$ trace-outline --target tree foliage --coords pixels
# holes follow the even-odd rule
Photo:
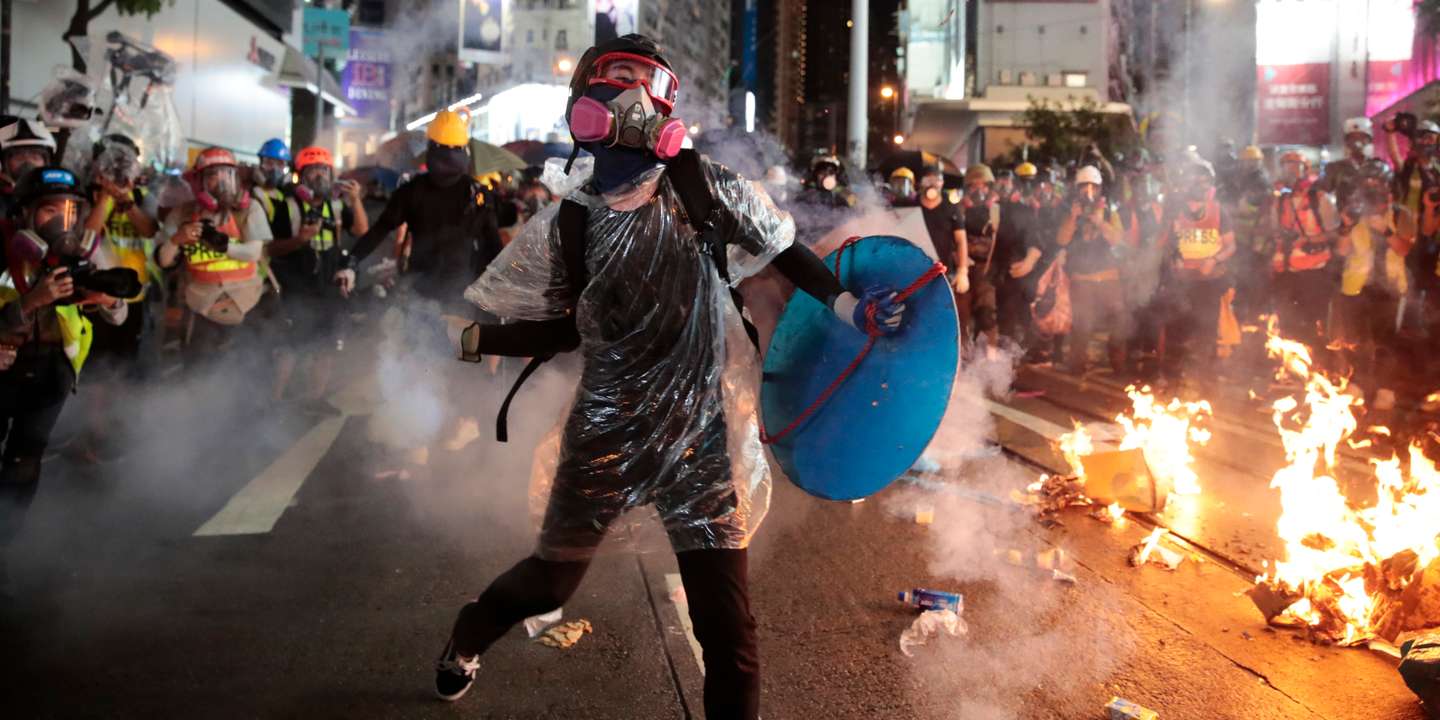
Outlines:
[[[158,13],[167,5],[173,5],[174,0],[99,0],[95,3],[91,0],[75,0],[76,5],[69,24],[62,38],[70,47],[73,68],[83,73],[86,69],[86,61],[70,42],[72,38],[88,36],[88,24],[113,6],[120,15],[143,15],[148,19]]]
[[[1033,144],[1029,149],[1028,160],[1037,163],[1054,159],[1063,164],[1077,160],[1091,143],[1097,144],[1106,157],[1114,157],[1115,151],[1124,151],[1131,138],[1113,116],[1103,113],[1099,104],[1092,99],[1077,100],[1073,97],[1062,103],[1031,96],[1029,107],[1015,120],[1026,129],[1026,135]],[[1018,162],[1020,152],[1017,148],[1012,159]]]

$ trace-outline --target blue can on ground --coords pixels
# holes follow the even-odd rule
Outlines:
[[[943,277],[931,281],[906,300],[904,323],[899,333],[879,338],[868,356],[830,400],[798,428],[769,447],[790,481],[813,495],[830,500],[856,500],[878,492],[909,469],[929,444],[945,412],[959,362],[959,330],[952,292]],[[866,336],[838,319],[831,310],[805,293],[794,293],[778,324],[765,357],[761,399],[762,416],[768,433],[777,434],[802,414],[851,363],[866,343]],[[934,261],[912,243],[896,236],[870,236],[824,259],[833,271],[837,253],[844,252],[839,282],[856,295],[878,285],[902,290],[930,270]]]
[[[960,615],[963,611],[963,597],[957,593],[919,588],[911,590],[898,592],[898,601],[923,610],[950,610]]]

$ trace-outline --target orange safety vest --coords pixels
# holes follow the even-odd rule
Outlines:
[[[1212,198],[1206,202],[1204,214],[1198,219],[1192,219],[1183,208],[1172,222],[1172,232],[1180,256],[1186,269],[1199,269],[1205,260],[1211,259],[1220,253],[1223,247],[1220,230],[1220,205]]]
[[[1319,217],[1314,197],[1307,198],[1310,204],[1308,209],[1302,213],[1295,206],[1293,196],[1287,196],[1279,202],[1280,224],[1284,230],[1295,233],[1298,237],[1279,243],[1273,262],[1275,272],[1296,272],[1320,269],[1328,264],[1332,255],[1329,242]]]
[[[187,275],[192,282],[203,284],[216,284],[242,282],[250,280],[256,277],[258,270],[257,263],[237,260],[214,250],[201,243],[195,243],[183,248]],[[241,237],[241,231],[233,213],[228,215],[225,223],[216,228],[229,237],[234,241]],[[192,214],[192,221],[199,221],[199,212]]]

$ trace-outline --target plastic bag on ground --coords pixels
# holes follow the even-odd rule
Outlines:
[[[933,610],[924,612],[913,621],[910,627],[902,632],[899,639],[899,645],[902,653],[908,657],[914,656],[911,648],[927,644],[930,638],[943,634],[953,637],[962,637],[968,633],[968,626],[956,612],[948,610]]]

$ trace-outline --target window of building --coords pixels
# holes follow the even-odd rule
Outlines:
[[[527,45],[533,46],[534,42],[534,34],[533,29],[527,31],[526,41]]]
[[[567,30],[556,30],[555,47],[558,50],[567,50],[568,48]]]
[[[1064,71],[1062,74],[1063,83],[1065,87],[1074,88],[1083,88],[1088,86],[1088,73],[1081,71]]]

